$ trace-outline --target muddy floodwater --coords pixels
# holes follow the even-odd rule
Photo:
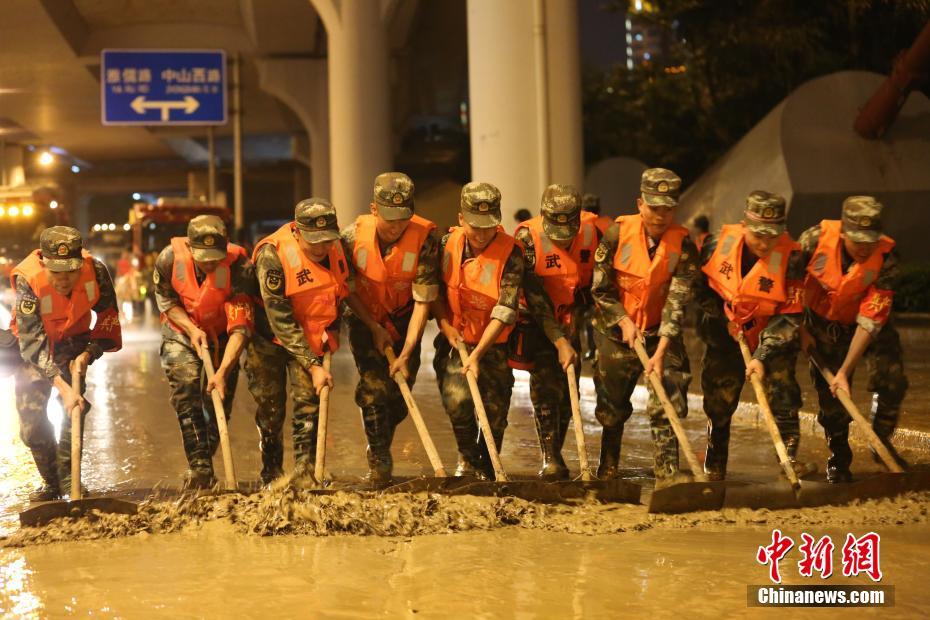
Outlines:
[[[677,616],[730,618],[765,612],[796,617],[838,617],[851,611],[836,609],[763,610],[747,607],[747,586],[768,583],[768,568],[756,562],[757,547],[770,543],[773,527],[799,541],[801,532],[834,537],[836,572],[828,584],[873,585],[867,576],[842,577],[840,548],[847,534],[881,534],[882,585],[895,586],[894,609],[857,609],[856,615],[918,617],[930,615],[928,494],[914,495],[847,506],[778,511],[736,509],[676,516],[652,516],[641,505],[540,505],[513,499],[413,496],[366,500],[342,494],[320,497],[271,493],[146,504],[136,517],[112,516],[62,523],[38,532],[18,528],[18,515],[38,478],[28,452],[19,440],[10,379],[0,385],[0,616],[13,618],[86,616],[135,618],[524,617],[573,618]],[[158,334],[152,329],[129,329],[122,352],[106,356],[90,368],[87,397],[93,405],[85,434],[84,481],[96,495],[178,485],[185,467],[180,434],[158,359]],[[365,474],[364,435],[352,395],[357,376],[347,350],[336,355],[327,464],[336,479],[353,480]],[[502,460],[509,473],[531,474],[539,467],[526,373],[518,373]],[[745,424],[733,429],[730,467],[733,480],[768,481],[778,477],[773,451],[762,426]],[[424,361],[414,393],[447,469],[455,466],[455,445],[430,366],[430,347],[424,347]],[[260,466],[252,400],[242,380],[229,427],[240,480],[256,480]],[[626,473],[648,483],[652,449],[641,387],[635,395],[637,410],[625,431],[621,463]],[[394,446],[396,473],[406,475],[432,473],[410,420],[399,427]],[[582,378],[581,396],[589,458],[596,463],[600,439],[590,376]],[[798,575],[796,545],[781,563],[785,584],[821,584],[821,580]],[[820,437],[807,434],[802,441],[802,457],[823,466],[827,455]],[[697,451],[703,451],[704,416],[695,408],[685,423]],[[854,472],[879,471],[865,449],[855,447]],[[563,452],[573,472],[577,472],[578,453],[571,432]],[[54,421],[62,412],[54,402],[48,412]],[[291,459],[288,427],[286,465]]]

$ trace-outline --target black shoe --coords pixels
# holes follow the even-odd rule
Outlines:
[[[851,483],[853,480],[852,474],[848,468],[844,468],[837,466],[828,466],[826,472],[826,478],[827,482],[832,484]]]
[[[59,486],[57,483],[52,484],[46,482],[32,492],[31,492],[29,497],[31,502],[39,502],[50,501],[58,499],[61,497]]]
[[[458,461],[456,469],[454,473],[454,477],[469,477],[484,481],[489,479],[484,472],[474,466],[466,459],[460,455]]]

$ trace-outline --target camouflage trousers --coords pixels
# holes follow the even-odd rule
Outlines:
[[[535,352],[533,367],[530,371],[530,397],[533,405],[537,431],[544,456],[547,447],[558,453],[563,446],[567,429],[572,416],[567,374],[559,362],[557,348],[546,339],[541,330],[537,329],[533,335],[539,342],[532,348]],[[580,344],[576,333],[573,344],[577,352]],[[576,373],[576,381],[580,379],[580,373]]]
[[[314,389],[311,376],[283,347],[255,333],[249,343],[245,364],[249,390],[257,404],[255,419],[259,431],[262,462],[261,478],[263,482],[269,482],[283,473],[283,428],[286,416],[287,398],[291,396],[293,404],[292,429],[296,462],[312,467],[315,460],[319,409],[319,398]]]
[[[719,318],[702,316],[698,324],[698,333],[705,346],[701,383],[704,401],[704,410],[708,420],[708,443],[704,469],[726,473],[731,419],[738,406],[741,392],[745,382],[745,366],[738,343],[728,334],[726,322]],[[801,404],[801,390],[796,378],[795,369],[800,348],[796,343],[786,347],[764,361],[765,377],[763,382],[767,398],[781,436],[791,458],[797,453],[800,438],[799,411]]]
[[[168,380],[170,402],[176,413],[181,433],[183,447],[190,469],[196,472],[210,475],[214,474],[212,460],[219,444],[219,434],[212,397],[206,391],[207,379],[203,363],[187,336],[176,331],[167,325],[162,325],[161,364]],[[226,378],[226,395],[223,402],[226,418],[229,420],[239,372],[238,362],[229,372]],[[210,344],[210,354],[216,369],[223,356],[227,341],[225,336],[218,342]]]
[[[370,330],[358,319],[347,317],[350,346],[359,374],[359,380],[355,392],[355,401],[361,411],[363,425],[368,443],[368,459],[371,466],[381,465],[389,469],[392,464],[390,451],[395,428],[407,415],[407,408],[397,384],[389,374],[387,358],[376,350]],[[408,363],[409,378],[406,382],[413,388],[420,363],[420,345],[416,346]],[[401,334],[401,340],[394,344],[393,349],[396,355],[402,350],[406,334]]]
[[[878,333],[867,349],[864,356],[868,377],[867,390],[875,394],[871,411],[873,428],[879,437],[888,438],[894,431],[909,383],[903,371],[903,354],[899,335],[890,320]],[[814,339],[817,350],[829,369],[835,372],[842,364],[848,351],[856,325],[848,326],[825,320],[809,312],[805,316],[805,326]],[[827,434],[842,432],[847,429],[851,419],[840,402],[830,392],[828,385],[812,362],[810,368],[811,376],[818,393],[819,405],[818,420]],[[852,375],[848,378],[852,385]]]
[[[53,385],[34,365],[22,361],[14,374],[15,384],[15,400],[20,422],[20,438],[31,451],[38,470],[45,483],[65,491],[70,490],[71,458],[71,412],[63,411],[60,435],[57,443],[54,429],[47,416],[47,408]],[[71,384],[70,361],[86,349],[87,340],[71,340],[55,344],[54,359],[64,381]],[[82,414],[82,436],[83,432],[83,421],[90,408],[89,403]],[[86,388],[86,382],[82,376],[80,390],[83,395]]]
[[[622,435],[623,426],[633,413],[632,394],[643,372],[642,364],[635,351],[616,339],[599,330],[595,330],[595,344],[597,351],[594,379],[597,398],[595,413],[597,419],[606,429],[610,428]],[[654,443],[654,470],[656,478],[664,478],[674,475],[678,470],[678,443],[658,396],[647,380],[648,400],[646,410]],[[664,358],[663,371],[663,386],[678,415],[683,418],[687,415],[687,393],[691,378],[689,360],[681,337],[671,339]],[[656,334],[645,334],[645,348],[649,355],[654,354],[660,339]]]
[[[434,361],[442,402],[451,422],[461,460],[493,479],[493,472],[487,447],[478,427],[474,405],[466,377],[462,372],[462,362],[458,351],[452,348],[441,333],[436,338],[436,357]],[[507,361],[507,344],[493,345],[486,351],[479,364],[478,386],[497,450],[501,450],[505,431],[514,381],[513,373]],[[471,351],[474,347],[469,345],[467,350]]]

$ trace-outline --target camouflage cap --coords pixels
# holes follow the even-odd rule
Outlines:
[[[859,243],[871,243],[876,242],[880,239],[882,232],[882,224],[881,217],[883,205],[871,196],[850,196],[844,200],[842,207],[842,230],[851,241]]]
[[[214,215],[201,215],[192,219],[188,224],[187,235],[192,254],[195,261],[206,262],[222,260],[227,256],[228,237],[226,227],[222,219]]]
[[[757,190],[750,193],[747,198],[744,214],[744,222],[747,228],[756,234],[766,236],[779,236],[785,231],[786,223],[786,201],[782,196],[761,190]]]
[[[54,226],[45,229],[40,236],[40,249],[44,266],[49,270],[55,272],[65,272],[79,270],[83,263],[83,243],[81,235],[77,229],[64,226]]]
[[[681,178],[670,170],[662,168],[651,168],[644,171],[641,178],[641,189],[642,199],[651,206],[662,206],[673,207],[677,206],[681,185]]]
[[[311,244],[340,239],[336,209],[327,199],[313,197],[301,201],[295,207],[295,218],[296,226],[305,241]]]
[[[548,185],[544,191],[541,202],[541,210],[543,230],[550,239],[556,241],[567,241],[572,239],[577,235],[580,225],[581,197],[578,191],[572,185],[558,184]]]
[[[599,195],[591,193],[585,193],[582,197],[582,206],[583,210],[599,214],[601,207]]]
[[[461,193],[461,212],[466,223],[477,228],[492,228],[500,225],[502,219],[501,212],[501,194],[497,187],[491,184],[482,182],[471,182],[464,186]]]
[[[378,213],[384,220],[401,220],[410,219],[414,214],[414,185],[411,179],[406,174],[395,172],[387,172],[379,175],[375,180],[374,186],[373,199],[378,208]]]

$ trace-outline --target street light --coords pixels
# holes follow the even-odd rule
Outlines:
[[[141,199],[142,196],[141,195],[139,192],[135,192],[132,194],[132,198],[137,201]]]
[[[18,207],[14,205],[15,206],[10,206],[7,211],[9,216],[13,217],[17,217],[19,214],[19,209]]]
[[[22,206],[22,215],[26,217],[28,217],[32,216],[34,211],[33,206],[29,204],[26,204]]]
[[[49,204],[49,208],[53,210],[56,209],[59,205],[59,203],[55,200],[51,200]]]
[[[55,157],[50,151],[46,150],[39,155],[38,163],[44,167],[48,167],[55,161]]]

